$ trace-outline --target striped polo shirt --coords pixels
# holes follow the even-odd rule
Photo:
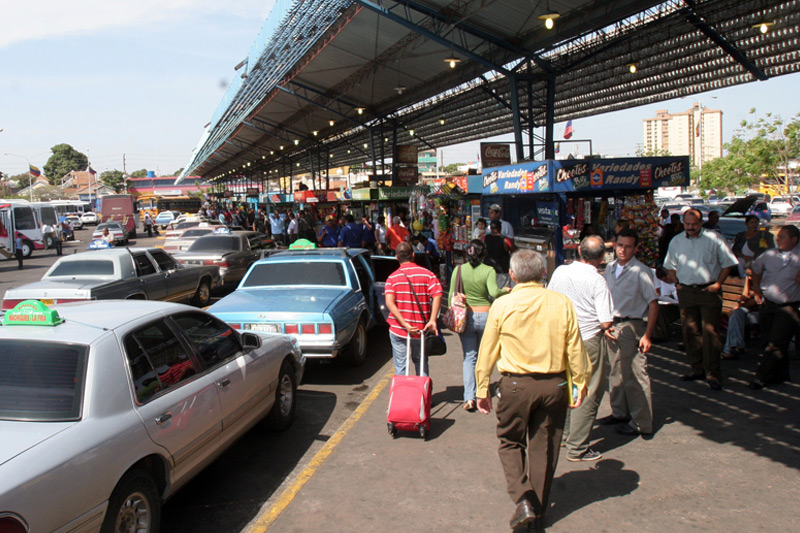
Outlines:
[[[427,322],[431,312],[433,297],[442,296],[443,292],[440,282],[432,272],[411,262],[401,263],[398,270],[391,274],[387,279],[385,289],[385,294],[395,294],[395,303],[406,321],[421,330]],[[403,338],[407,337],[407,332],[390,313],[388,320],[390,332]],[[410,279],[420,305],[416,303],[409,284]],[[420,306],[424,315],[420,314]]]

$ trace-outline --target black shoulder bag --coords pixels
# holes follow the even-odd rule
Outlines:
[[[443,355],[445,354],[447,350],[446,343],[441,333],[440,329],[437,324],[437,334],[425,336],[425,334],[422,330],[420,334],[424,336],[425,354],[430,356]],[[423,320],[424,324],[428,322],[428,319],[424,313],[411,281],[409,277],[404,272],[403,274],[408,281],[411,291]]]

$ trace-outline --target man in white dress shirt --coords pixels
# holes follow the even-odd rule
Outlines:
[[[583,239],[580,244],[580,260],[568,265],[562,265],[555,270],[547,288],[565,295],[571,300],[575,308],[580,333],[591,364],[591,376],[586,397],[580,406],[568,412],[564,428],[564,441],[567,451],[567,461],[592,461],[602,458],[601,454],[589,448],[590,432],[595,421],[599,405],[603,397],[608,370],[607,348],[604,336],[612,325],[612,306],[611,295],[605,280],[598,272],[598,268],[603,262],[605,251],[605,242],[599,236],[590,236]]]
[[[501,219],[501,213],[502,209],[499,204],[493,204],[489,209],[489,217],[490,221],[495,220],[499,220],[501,223],[501,235],[510,239],[514,239],[514,231],[512,225],[507,221]]]

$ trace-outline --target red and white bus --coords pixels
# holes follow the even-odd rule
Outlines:
[[[42,228],[36,213],[32,205],[26,201],[14,200],[0,200],[0,259],[7,259],[14,258],[15,243],[18,233],[22,238],[22,248],[24,257],[30,256],[34,249],[42,249],[46,247],[43,241]]]

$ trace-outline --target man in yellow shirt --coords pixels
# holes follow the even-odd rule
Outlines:
[[[566,296],[546,289],[540,284],[546,271],[542,254],[524,248],[512,254],[509,271],[511,277],[517,284],[508,295],[495,301],[490,309],[476,365],[478,409],[488,415],[493,406],[489,393],[490,378],[495,364],[502,375],[498,386],[497,435],[500,441],[499,454],[507,482],[507,489],[517,508],[510,522],[511,529],[537,521],[541,526],[548,505],[549,493],[558,457],[570,391],[566,390],[567,373],[571,375],[575,393],[572,408],[580,406],[590,377],[591,365],[582,342],[573,304]]]

